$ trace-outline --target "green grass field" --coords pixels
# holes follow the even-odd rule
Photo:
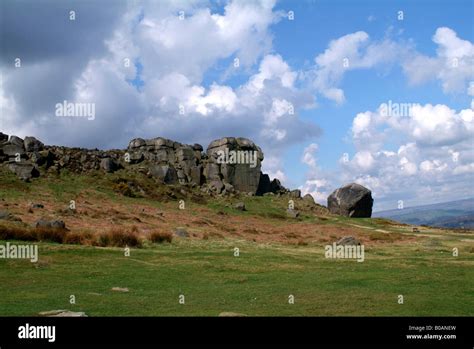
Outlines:
[[[86,312],[88,316],[155,316],[160,315],[177,316],[194,315],[215,316],[222,312],[235,312],[255,316],[299,315],[308,316],[358,315],[403,316],[411,315],[428,316],[474,315],[474,273],[472,253],[453,257],[449,248],[442,246],[385,247],[374,251],[366,250],[366,260],[361,263],[351,260],[324,259],[323,248],[316,246],[294,246],[260,245],[243,241],[192,241],[188,240],[132,250],[130,257],[125,257],[122,248],[100,248],[84,246],[71,246],[41,243],[40,248],[40,263],[16,260],[0,261],[0,313],[7,316],[33,316],[42,311],[61,309]],[[112,287],[127,287],[128,293],[113,292]],[[76,297],[76,305],[69,304],[71,294]],[[185,295],[185,304],[179,304],[179,295]],[[404,295],[404,304],[398,304],[398,295]],[[240,256],[234,257],[234,247],[239,247]],[[295,297],[295,304],[289,304],[289,294]]]

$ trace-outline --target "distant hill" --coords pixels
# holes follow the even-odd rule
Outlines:
[[[447,228],[462,228],[469,229],[474,228],[474,198],[469,199],[448,202],[421,206],[411,207],[400,209],[375,212],[371,216],[387,218],[408,224],[420,225],[424,225]]]

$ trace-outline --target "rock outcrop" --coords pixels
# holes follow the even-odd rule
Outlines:
[[[204,173],[207,181],[220,181],[224,185],[227,183],[233,186],[234,189],[241,192],[256,193],[258,188],[261,176],[261,163],[264,157],[261,149],[248,139],[244,138],[225,137],[214,141],[210,143],[207,149],[207,160]]]
[[[334,214],[351,217],[370,218],[372,213],[373,198],[372,198],[370,190],[356,183],[351,183],[336,190],[330,194],[327,200],[329,211]]]
[[[125,155],[125,160],[133,164],[140,163],[144,161],[150,163],[149,170],[149,174],[167,184],[178,184],[193,183],[199,186],[202,182],[202,175],[203,169],[200,163],[202,146],[198,145],[191,146],[183,144],[159,137],[147,140],[139,138],[131,140]]]
[[[199,186],[204,193],[223,195],[239,192],[251,195],[262,195],[266,193],[283,194],[288,192],[277,179],[270,180],[269,176],[261,172],[261,164],[264,158],[262,150],[251,140],[244,138],[226,137],[212,141],[205,152],[203,146],[199,144],[187,145],[160,137],[149,139],[135,138],[129,142],[127,149],[103,150],[93,149],[73,148],[45,145],[35,137],[25,137],[24,141],[20,137],[6,135],[0,132],[0,163],[3,163],[20,178],[27,181],[44,173],[60,173],[64,168],[73,173],[87,173],[91,171],[102,171],[109,174],[121,169],[130,169],[152,177],[165,184]],[[300,191],[294,191],[291,197],[300,197]]]

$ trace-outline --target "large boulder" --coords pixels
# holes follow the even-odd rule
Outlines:
[[[6,156],[11,157],[15,157],[18,155],[20,155],[20,157],[25,157],[26,155],[26,153],[23,147],[16,144],[13,144],[9,142],[2,146],[2,151]]]
[[[146,145],[150,147],[155,149],[166,148],[175,148],[176,146],[180,144],[171,140],[161,137],[157,137],[155,138],[146,140]]]
[[[289,195],[291,199],[292,198],[297,199],[301,198],[301,190],[297,189],[290,191]]]
[[[12,135],[11,135],[9,140],[10,144],[12,144],[22,148],[24,147],[24,140],[19,137]]]
[[[100,168],[106,172],[108,173],[112,173],[118,170],[119,168],[119,166],[115,159],[111,158],[105,158],[101,160],[100,164]]]
[[[355,183],[351,183],[340,188],[331,193],[327,199],[329,211],[334,214],[351,217],[357,217],[361,218],[366,217],[370,218],[372,213],[373,199],[371,195],[371,191],[361,185]]]
[[[135,138],[137,139],[132,139],[129,143],[128,149],[133,149],[141,147],[146,145],[146,141],[144,139],[140,138]]]
[[[35,151],[31,153],[30,154],[30,161],[35,164],[39,166],[46,165],[47,169],[48,168],[54,164],[54,160],[56,159],[55,154],[49,150],[44,150],[42,151]],[[67,160],[65,156],[62,160]],[[62,162],[63,166],[66,162]]]
[[[40,141],[34,137],[25,137],[24,142],[24,147],[27,152],[29,152],[40,151],[44,149],[44,144]]]
[[[15,173],[21,180],[28,181],[32,178],[35,177],[39,177],[40,174],[37,168],[33,164],[24,162],[13,162],[9,164],[8,165],[9,170]]]
[[[278,193],[282,193],[286,192],[286,188],[281,185],[280,181],[276,178],[275,178],[271,181],[270,186],[270,192],[277,194]]]
[[[270,178],[268,174],[263,174],[261,171],[260,176],[260,178],[258,188],[256,194],[260,196],[266,193],[271,191],[271,183]]]
[[[164,165],[175,162],[175,154],[174,149],[179,146],[179,143],[160,137],[148,139],[137,138],[130,141],[127,150],[130,157],[130,163],[138,163],[144,160],[147,160],[157,164],[162,164]]]
[[[196,151],[202,152],[203,150],[203,149],[202,145],[195,143],[192,147],[193,150]]]
[[[309,194],[304,195],[303,198],[304,201],[311,205],[314,205],[315,203],[314,199],[312,195],[308,193]]]
[[[263,159],[263,153],[259,147],[250,140],[245,138],[224,137],[220,139],[212,141],[207,148],[207,153],[210,163],[205,170],[206,179],[217,179],[215,172],[219,169],[221,178],[226,182],[230,184],[238,191],[256,193],[260,182],[260,174],[261,162]]]
[[[8,137],[9,137],[8,135],[1,132],[0,133],[0,143],[8,141]]]

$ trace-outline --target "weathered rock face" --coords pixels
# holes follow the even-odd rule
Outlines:
[[[207,154],[208,160],[204,172],[207,180],[220,181],[231,184],[236,191],[256,193],[259,186],[261,171],[261,162],[264,158],[263,153],[259,147],[254,144],[251,140],[244,138],[224,137],[210,143],[207,149]]]
[[[290,192],[290,198],[294,198],[296,199],[301,198],[301,191],[299,189],[295,189]]]
[[[202,181],[202,167],[200,163],[202,146],[196,144],[193,146],[186,145],[163,138],[159,137],[154,139],[146,140],[139,138],[135,139],[130,142],[127,150],[127,154],[131,163],[139,163],[143,161],[147,161],[153,164],[150,168],[150,174],[168,184],[172,184],[181,183],[179,184],[193,183],[200,185]]]
[[[13,172],[21,179],[25,181],[29,181],[31,178],[35,177],[39,177],[40,174],[38,170],[33,164],[25,162],[13,162],[8,165],[9,169]]]
[[[361,218],[366,217],[371,218],[373,201],[370,190],[356,183],[351,183],[336,190],[327,198],[328,208],[331,213],[351,217],[359,217]]]
[[[119,169],[119,166],[116,161],[112,158],[103,158],[100,163],[100,168],[104,170],[106,172],[110,173],[114,172]]]
[[[121,169],[134,169],[165,184],[200,186],[203,192],[211,194],[229,194],[240,192],[261,195],[271,192],[277,194],[289,192],[277,179],[270,180],[269,176],[261,172],[261,164],[264,158],[262,150],[251,140],[243,138],[226,137],[212,141],[205,152],[200,144],[187,145],[160,137],[149,139],[136,138],[130,141],[126,150],[106,150],[74,148],[45,145],[35,137],[25,137],[25,140],[15,136],[10,137],[0,132],[0,163],[6,163],[9,169],[23,179],[28,180],[45,172],[58,173],[63,169],[76,173],[86,173],[97,170],[111,173]]]
[[[24,142],[24,147],[27,153],[28,152],[40,151],[44,149],[44,144],[35,138],[33,137],[25,137]]]
[[[178,181],[178,176],[176,170],[173,166],[167,165],[152,165],[150,168],[150,174],[155,177],[167,184],[176,184]]]
[[[305,196],[304,194],[303,200],[308,203],[311,204],[315,204],[315,202],[313,196],[310,194],[306,194]]]

